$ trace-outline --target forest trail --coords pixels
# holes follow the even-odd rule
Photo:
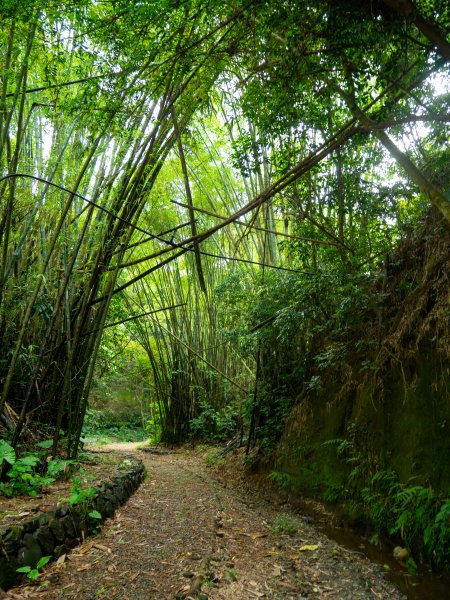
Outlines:
[[[348,551],[330,540],[301,518],[298,531],[294,534],[276,532],[273,526],[282,524],[285,514],[280,514],[280,510],[256,497],[249,498],[233,484],[224,485],[212,476],[203,459],[196,454],[183,451],[160,454],[151,454],[140,451],[131,443],[105,447],[104,451],[138,455],[144,462],[149,475],[137,491],[112,519],[108,520],[99,534],[70,552],[63,568],[50,565],[43,578],[49,582],[47,587],[25,591],[23,597],[53,599],[62,598],[124,600],[161,600],[188,597],[189,589],[202,582],[200,594],[192,597],[226,600],[269,599],[304,600],[328,598],[335,600],[374,599],[399,599],[404,597],[384,577],[379,567],[357,553]]]

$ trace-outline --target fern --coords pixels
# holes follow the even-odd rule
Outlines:
[[[375,461],[370,459],[367,454],[361,451],[356,442],[357,436],[355,430],[351,430],[349,440],[330,440],[323,445],[335,445],[338,454],[351,468],[348,478],[348,485],[343,499],[347,498],[346,507],[351,511],[364,516],[373,526],[376,532],[374,539],[378,539],[382,533],[392,536],[400,536],[405,546],[421,559],[438,568],[450,568],[450,499],[442,497],[431,488],[415,484],[418,478],[412,478],[406,483],[401,483],[396,473],[392,470],[377,470]],[[411,557],[411,570],[415,564]]]
[[[285,490],[293,490],[294,480],[292,476],[286,473],[274,471],[271,471],[268,477],[279,488]]]

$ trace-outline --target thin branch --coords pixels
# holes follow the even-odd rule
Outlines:
[[[442,214],[449,223],[450,221],[450,202],[442,192],[426,178],[407,155],[407,154],[401,151],[398,147],[385,132],[374,128],[374,134],[391,155],[404,170],[410,179],[416,184],[419,189],[428,199]],[[343,98],[349,108],[359,121],[364,125],[371,128],[376,124],[362,109],[357,106],[355,99],[351,94],[347,93],[338,86],[334,86],[339,95]]]
[[[401,15],[407,19],[412,21],[423,35],[435,46],[443,58],[450,61],[450,44],[446,39],[444,34],[440,30],[437,25],[430,21],[425,19],[418,11],[416,6],[409,0],[384,0],[384,3],[392,8]]]
[[[174,305],[169,306],[154,310],[137,315],[105,325],[102,330],[115,326],[146,316],[169,310],[187,305],[186,301],[185,303],[181,303]],[[100,328],[95,328],[97,329],[92,329],[82,334],[80,337],[84,337],[100,330]]]
[[[182,247],[181,245],[164,239],[163,238],[148,231],[119,216],[108,209],[89,199],[65,187],[40,177],[28,174],[20,173],[13,173],[0,177],[0,183],[7,179],[19,177],[32,179],[52,186],[68,193],[75,197],[79,198],[103,212],[109,215],[115,219],[129,226],[129,227],[146,235],[154,240],[157,240],[171,246],[172,248]]]
[[[34,88],[27,89],[20,92],[19,91],[19,95],[27,94],[44,91],[51,89],[66,87],[89,81],[101,79],[108,77],[116,77],[122,75],[126,73],[125,71],[121,71],[117,73],[111,73],[100,75],[90,76],[83,78],[75,80],[65,82],[61,83],[57,83],[46,86],[42,86]],[[5,98],[13,97],[17,92],[10,92],[5,95]]]
[[[257,265],[266,268],[291,272],[299,273],[309,275],[313,275],[313,273],[285,267],[278,266],[251,260],[219,255],[201,251],[200,254],[211,257],[229,261],[243,262],[244,263]]]
[[[253,225],[251,222],[242,222],[238,220],[234,222],[234,224],[246,227],[252,229],[291,239],[298,241],[305,241],[321,245],[336,246],[337,242],[324,241],[302,236],[298,236]],[[193,210],[219,219],[225,220],[228,217],[197,207],[193,207]],[[188,206],[178,201],[172,200],[171,202],[182,207],[186,207]]]
[[[410,115],[397,119],[390,120],[383,123],[375,123],[375,122],[371,125],[362,123],[359,130],[363,131],[373,131],[410,123],[411,122],[450,122],[450,113],[445,115]]]
[[[190,225],[190,221],[183,223],[163,232],[156,234],[158,238],[168,234],[173,233],[180,229],[181,229]],[[125,252],[135,247],[140,246],[154,240],[153,236],[146,239],[142,239],[139,241],[129,245],[126,247]],[[117,254],[120,250],[116,250],[113,255]]]
[[[205,358],[195,350],[182,340],[175,334],[166,328],[159,322],[157,324],[160,328],[171,336],[175,339],[181,344],[185,347],[193,354],[215,371],[219,374],[226,380],[239,389],[247,394],[248,390],[222,372]]]
[[[345,124],[315,151],[307,156],[273,184],[269,186],[243,207],[225,220],[195,237],[201,242],[204,241],[220,230],[253,210],[257,209],[275,195],[283,190],[316,165],[348,140],[358,131],[354,123],[357,119],[352,119]],[[193,237],[173,246],[181,249],[177,253],[147,270],[114,290],[113,294],[118,293],[165,265],[171,262],[192,249]],[[155,258],[173,250],[173,247],[163,249],[147,257],[147,259]],[[105,296],[101,296],[89,302],[92,305],[102,301]]]

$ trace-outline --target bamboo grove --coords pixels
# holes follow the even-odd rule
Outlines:
[[[409,222],[428,202],[450,221],[447,181],[448,75],[450,17],[447,2],[304,2],[235,2],[158,0],[60,3],[9,0],[1,3],[0,176],[0,411],[16,446],[26,428],[53,438],[55,453],[63,435],[68,455],[75,457],[103,340],[116,327],[142,345],[149,362],[149,379],[166,441],[181,441],[189,435],[190,423],[209,407],[233,414],[233,427],[249,429],[251,438],[272,412],[271,393],[294,395],[302,373],[278,385],[284,369],[301,370],[302,360],[314,346],[312,309],[298,307],[300,297],[319,307],[312,285],[323,272],[366,276],[377,268]],[[283,318],[296,323],[295,333],[283,335]],[[265,326],[276,321],[280,325],[276,340]],[[447,92],[436,91],[435,81],[447,83]],[[273,346],[281,351],[274,363]]]

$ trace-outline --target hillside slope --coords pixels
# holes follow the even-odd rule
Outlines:
[[[341,339],[323,343],[321,350],[331,355],[345,343],[346,354],[335,352],[336,358],[324,368],[316,363],[309,374],[321,383],[313,388],[306,386],[291,411],[274,455],[273,466],[277,477],[294,491],[322,499],[342,501],[360,506],[363,518],[369,514],[379,528],[401,530],[398,520],[400,513],[428,502],[426,510],[435,519],[450,486],[450,227],[431,214],[419,233],[412,235],[392,257],[377,281],[367,290],[368,300],[356,326],[343,327]],[[406,488],[417,490],[408,498],[400,496]],[[383,498],[389,498],[392,493],[392,513]],[[374,501],[380,514],[374,517]]]

